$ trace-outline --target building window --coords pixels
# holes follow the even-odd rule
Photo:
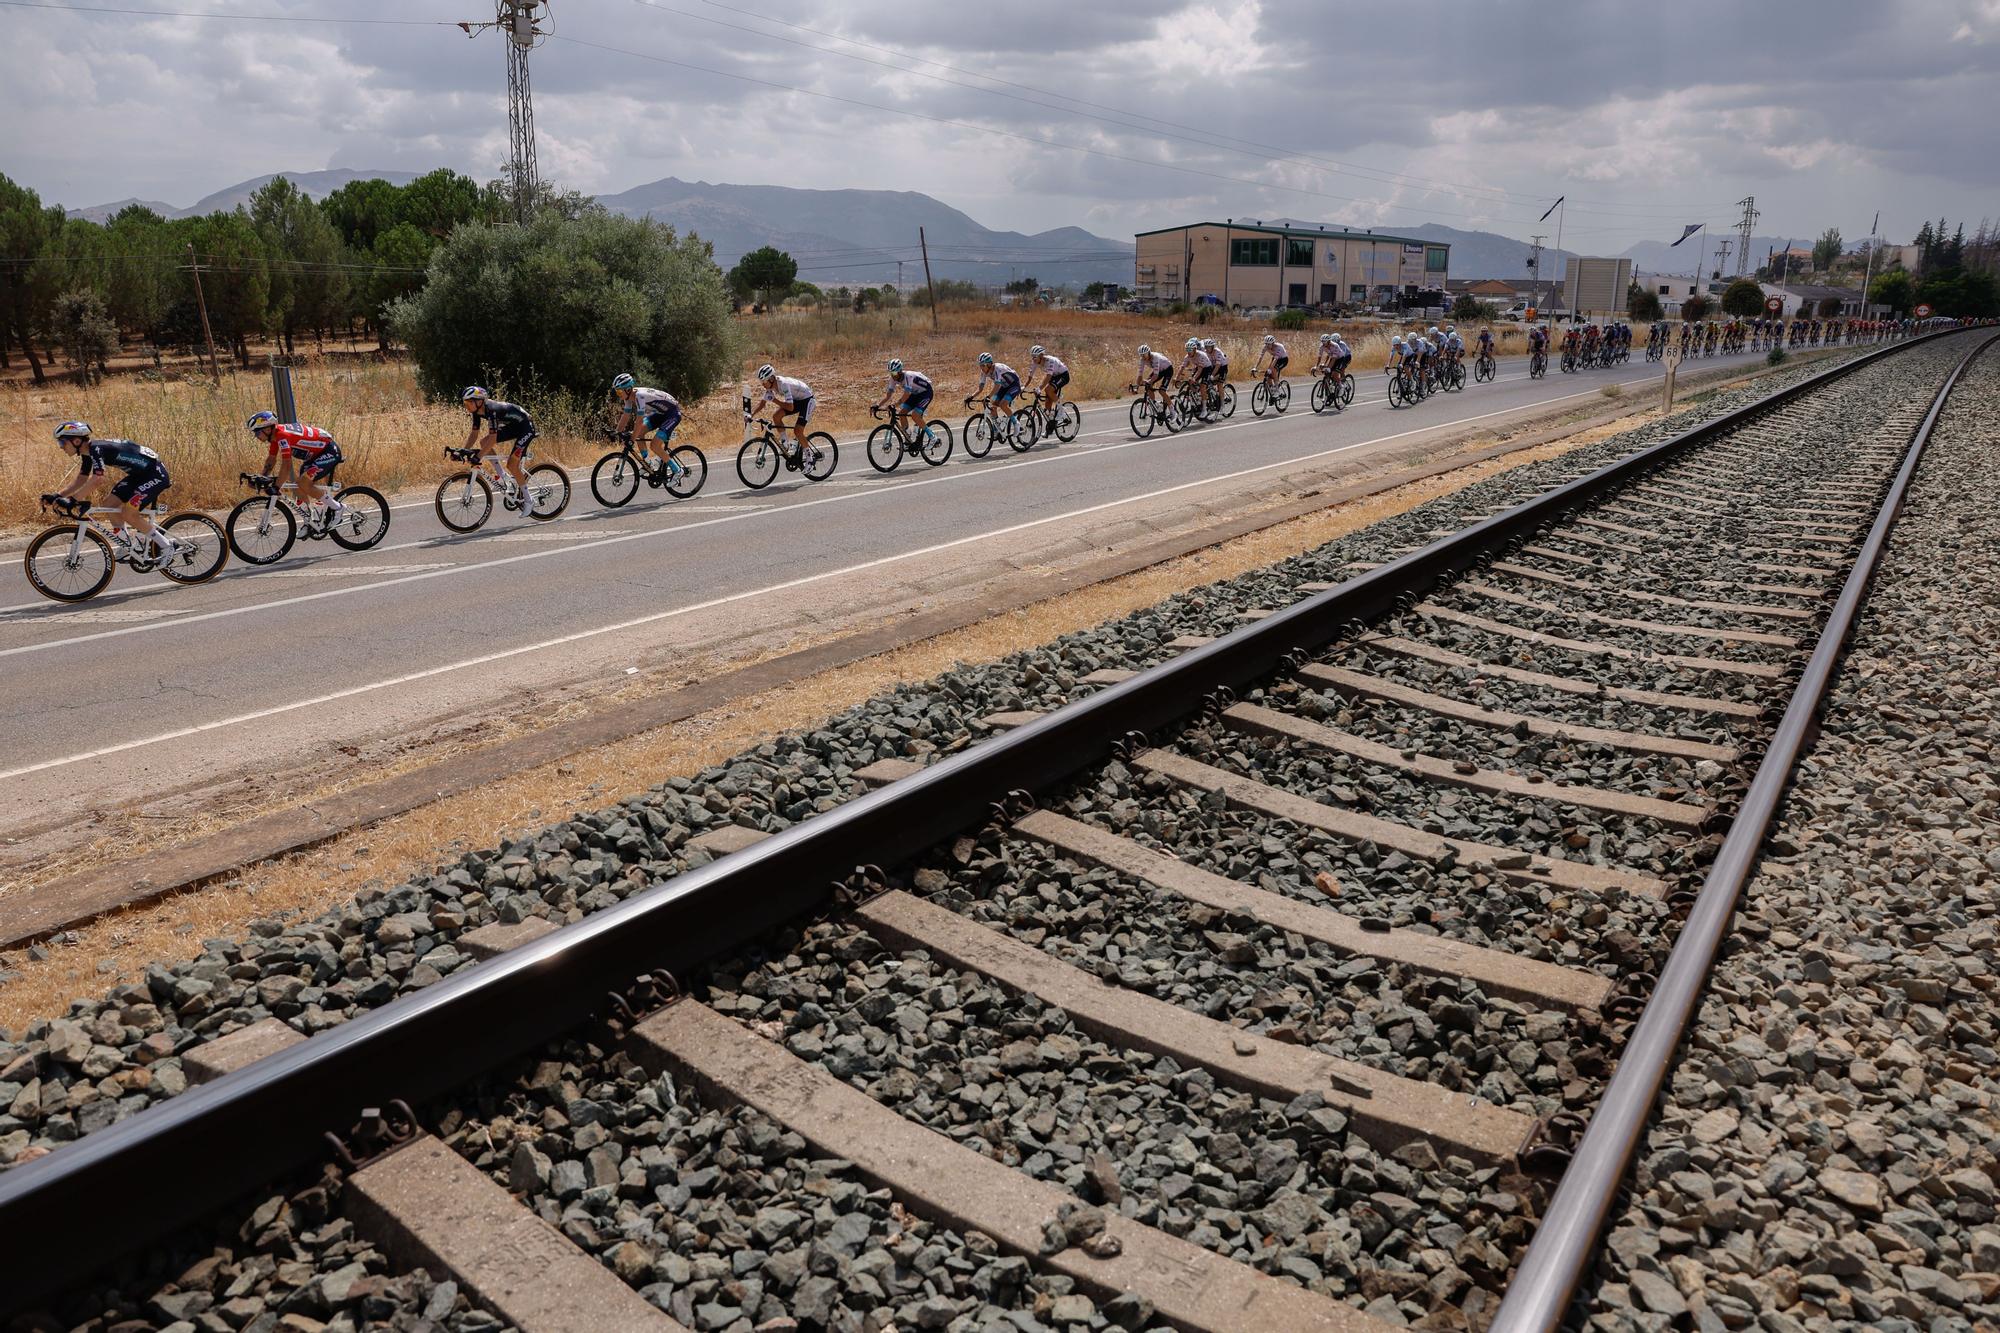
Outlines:
[[[1441,247],[1428,247],[1425,253],[1427,272],[1442,273],[1447,270],[1448,260],[1448,249]]]
[[[1232,239],[1231,244],[1231,266],[1276,266],[1278,262],[1278,238],[1250,238],[1246,239]]]
[[[1311,238],[1286,238],[1286,262],[1288,266],[1309,267],[1314,263],[1314,244]]]
[[[1349,284],[1350,301],[1357,303],[1362,303],[1366,301],[1366,285],[1361,283]]]

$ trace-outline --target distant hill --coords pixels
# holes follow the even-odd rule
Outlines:
[[[357,180],[378,178],[402,186],[418,178],[421,172],[330,169],[320,171],[271,173],[240,182],[206,196],[190,206],[180,207],[152,200],[129,199],[67,211],[67,216],[102,223],[129,204],[139,203],[169,219],[198,216],[248,205],[254,193],[279,175],[284,175],[306,195],[321,200],[342,186]]]
[[[180,211],[168,204],[155,200],[148,200],[129,197],[124,199],[83,209],[67,210],[67,216],[105,225],[118,213],[129,206],[136,205],[149,209],[164,218],[172,218],[180,215]]]
[[[1534,253],[1532,245],[1514,238],[1486,231],[1457,229],[1434,222],[1416,226],[1386,229],[1421,239],[1444,242],[1451,246],[1450,277],[1471,279],[1494,278],[1503,279],[1524,278],[1533,274],[1528,264]],[[1559,281],[1563,277],[1566,259],[1575,253],[1544,246],[1540,260],[1540,277],[1550,281]]]

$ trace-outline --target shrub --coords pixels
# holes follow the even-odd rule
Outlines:
[[[1722,294],[1721,301],[1723,310],[1730,315],[1753,318],[1764,314],[1765,295],[1758,283],[1747,279],[1739,279],[1729,284]]]
[[[425,288],[389,307],[390,324],[414,354],[420,385],[428,395],[451,396],[463,385],[491,378],[542,385],[548,391],[577,398],[602,398],[613,375],[625,371],[691,402],[707,394],[736,369],[735,333],[723,280],[706,243],[657,223],[602,214],[570,219],[546,212],[524,227],[465,224],[456,229],[432,256]]]
[[[1781,345],[1772,347],[1767,356],[1767,364],[1774,367],[1783,364],[1788,358],[1788,350]]]
[[[1276,313],[1271,321],[1272,326],[1279,330],[1295,331],[1305,329],[1308,323],[1308,312],[1302,309],[1285,309]]]
[[[1681,308],[1681,318],[1689,322],[1699,322],[1705,319],[1710,312],[1710,301],[1702,294],[1694,294],[1683,300]]]

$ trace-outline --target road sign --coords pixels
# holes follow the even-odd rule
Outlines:
[[[1783,307],[1783,302],[1781,298],[1776,296],[1766,298],[1765,308],[1768,313],[1774,315],[1782,313]]]
[[[1919,304],[1914,308],[1913,313],[1916,318],[1928,318],[1932,312],[1932,307],[1928,304]]]

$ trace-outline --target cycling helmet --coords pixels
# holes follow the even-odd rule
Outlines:
[[[483,402],[487,400],[489,394],[485,388],[474,385],[466,388],[461,395],[461,402]]]
[[[1403,335],[1399,333],[1392,336],[1391,341],[1392,345],[1400,345],[1404,343],[1405,339]]]
[[[637,387],[635,378],[630,373],[621,373],[615,377],[612,383],[612,388],[616,391],[622,391],[631,390]]]
[[[994,359],[991,354],[982,352],[978,357],[978,364],[983,367],[987,367],[993,365]]]
[[[1202,345],[1205,350],[1217,350],[1218,345],[1215,339],[1211,338],[1203,339]]]
[[[1269,346],[1275,344],[1277,340],[1273,334],[1266,333],[1263,338],[1264,345]]]
[[[1037,344],[1030,347],[1030,355],[1031,359],[1041,359],[1046,355],[1045,350],[1041,345]]]
[[[892,358],[888,361],[887,366],[888,372],[893,375],[899,375],[903,373],[904,367],[901,360]]]
[[[87,440],[91,438],[92,432],[88,423],[77,420],[70,420],[62,423],[55,429],[54,436],[59,442],[71,440]]]
[[[273,427],[279,424],[277,416],[273,412],[266,410],[260,410],[249,417],[246,422],[246,429],[254,434],[264,429]]]
[[[1186,350],[1192,351],[1198,349],[1201,345],[1201,341],[1199,338],[1191,337],[1186,340],[1185,346]]]
[[[1151,350],[1149,345],[1145,344],[1141,344],[1138,348],[1138,355],[1143,358],[1151,356]]]
[[[766,381],[774,379],[777,375],[772,364],[767,363],[760,366],[756,372],[756,378],[760,381]]]
[[[1430,336],[1439,336],[1440,332],[1439,328],[1434,325],[1428,328],[1425,332]]]
[[[1320,343],[1323,345],[1331,344],[1334,340],[1333,334],[1329,333],[1322,333],[1319,338]]]

